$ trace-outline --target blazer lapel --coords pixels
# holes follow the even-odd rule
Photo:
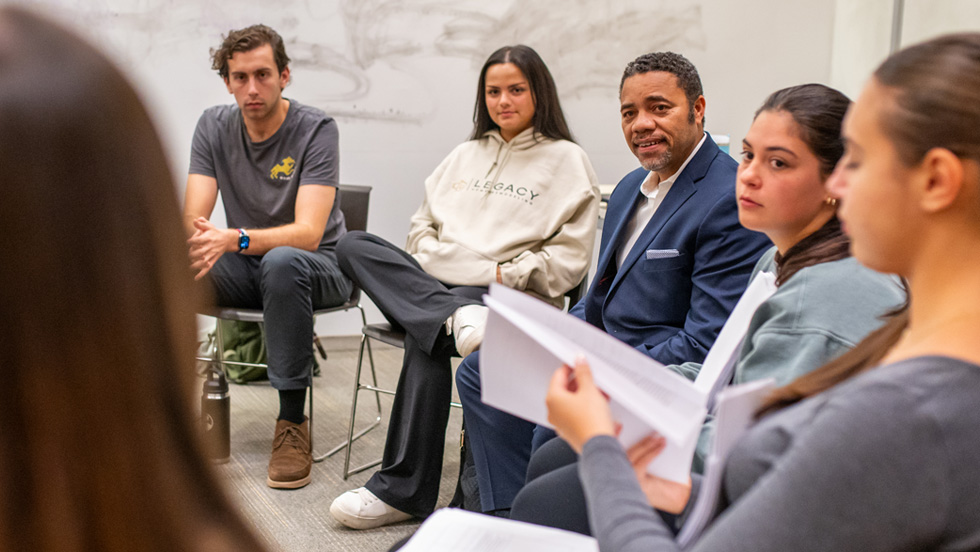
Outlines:
[[[671,188],[661,204],[636,241],[633,247],[627,255],[612,284],[610,294],[625,274],[632,270],[634,264],[644,255],[651,243],[666,223],[683,204],[697,191],[690,179],[684,179],[682,174]]]
[[[610,263],[614,263],[618,250],[619,243],[625,227],[633,214],[632,212],[640,195],[640,187],[647,172],[643,172],[638,181],[626,184],[632,187],[628,207],[622,210],[618,215],[618,219],[606,219],[606,223],[610,223],[612,233],[607,241],[607,245],[598,263],[596,275],[600,278],[609,270]],[[607,231],[604,224],[603,232]]]
[[[611,296],[621,279],[645,253],[649,246],[664,226],[681,206],[698,191],[696,183],[703,178],[715,157],[721,151],[706,132],[706,138],[704,143],[672,185],[664,199],[624,260],[613,281],[608,295]],[[616,237],[617,241],[622,237],[618,228]],[[625,218],[633,215],[631,211]],[[636,194],[640,194],[638,185]]]

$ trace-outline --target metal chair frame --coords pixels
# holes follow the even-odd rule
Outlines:
[[[353,443],[380,425],[382,421],[382,410],[380,400],[381,394],[392,396],[397,395],[395,391],[378,387],[376,371],[370,339],[376,340],[398,348],[404,349],[404,343],[405,333],[395,330],[386,322],[377,324],[365,324],[362,329],[357,365],[355,371],[354,386],[347,440],[326,454],[331,455],[346,447],[343,475],[343,479],[347,480],[350,476],[374,467],[382,463],[381,457],[350,470],[351,447]],[[360,391],[374,391],[377,414],[373,421],[355,434],[354,429],[358,398]],[[365,349],[367,350],[372,380],[372,384],[361,384],[361,376]],[[451,400],[450,407],[462,408],[461,404]]]
[[[340,207],[345,216],[348,230],[366,230],[371,186],[339,185],[338,196],[340,200]],[[224,320],[263,323],[264,318],[262,309],[251,309],[224,307],[217,307],[201,314]],[[221,349],[222,339],[221,324],[216,324],[216,337],[212,345],[210,357],[196,357],[197,360],[209,362],[224,373],[224,365],[231,365],[268,368],[266,364],[224,360]],[[355,308],[359,310],[363,327],[367,325],[365,312],[360,303],[361,289],[355,284],[348,299],[341,305],[315,310],[313,314],[314,327],[318,316],[340,311],[347,311]],[[313,448],[314,400],[313,375],[311,370],[309,384],[309,410],[311,451]],[[314,455],[313,462],[320,462],[347,446],[347,442],[343,442],[321,456]],[[313,346],[325,362],[328,354],[320,343],[318,335],[313,336]],[[348,206],[344,205],[344,198],[348,199]]]
[[[378,387],[376,372],[370,340],[373,339],[398,348],[404,348],[405,333],[394,330],[388,322],[375,324],[365,324],[362,330],[357,364],[355,372],[354,386],[348,430],[347,441],[339,445],[326,454],[331,455],[346,447],[343,475],[343,479],[381,464],[384,459],[378,459],[350,469],[351,448],[354,442],[380,425],[382,420],[382,412],[380,400],[381,394],[394,396],[397,392]],[[358,399],[360,391],[369,391],[374,393],[378,413],[373,421],[355,434],[354,430]],[[569,301],[569,309],[586,294],[588,281],[586,276],[580,284],[565,294]],[[360,383],[365,349],[367,350],[372,380],[371,384]],[[462,408],[461,404],[452,401],[450,407]]]

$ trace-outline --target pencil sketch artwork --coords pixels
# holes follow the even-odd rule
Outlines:
[[[439,108],[436,88],[450,78],[465,79],[470,88],[485,58],[501,45],[523,43],[536,49],[549,66],[563,98],[579,99],[617,89],[623,65],[640,53],[658,50],[703,51],[706,47],[701,4],[669,2],[665,0],[551,0],[487,2],[483,0],[280,0],[273,4],[260,0],[190,2],[183,0],[43,0],[68,13],[80,26],[105,30],[96,36],[109,43],[134,65],[149,60],[165,60],[175,52],[199,66],[207,66],[207,52],[227,30],[261,21],[281,32],[292,60],[294,86],[301,87],[304,100],[327,110],[339,118],[417,124],[427,120]]]
[[[680,7],[664,2],[596,2],[592,0],[538,0],[532,3],[515,1],[491,4],[477,0],[446,2],[415,0],[348,0],[343,3],[343,15],[350,45],[349,58],[362,71],[381,63],[404,67],[411,56],[462,58],[469,61],[474,70],[478,70],[490,52],[505,44],[525,43],[535,48],[547,63],[564,98],[578,98],[598,89],[616,89],[624,65],[639,53],[664,49],[703,50],[706,42],[702,26],[700,4],[690,4]],[[507,8],[497,13],[490,10],[502,4]]]

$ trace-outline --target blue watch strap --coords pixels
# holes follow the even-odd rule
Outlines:
[[[238,244],[239,248],[239,252],[243,251],[249,248],[250,240],[248,233],[242,228],[238,228],[239,236]]]

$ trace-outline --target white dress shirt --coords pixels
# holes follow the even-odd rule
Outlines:
[[[641,186],[641,193],[644,198],[640,198],[634,210],[632,218],[627,224],[624,235],[629,237],[623,246],[617,250],[617,269],[621,267],[628,254],[660,205],[679,175],[683,172],[687,165],[700,149],[708,135],[704,134],[694,149],[675,173],[663,181],[659,181],[659,177],[656,172],[651,171]]]

